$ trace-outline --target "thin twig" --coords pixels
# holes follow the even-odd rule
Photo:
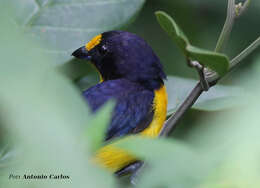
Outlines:
[[[229,38],[231,31],[233,27],[236,16],[236,12],[235,11],[236,9],[235,0],[228,0],[228,2],[227,15],[226,20],[221,33],[218,40],[215,50],[216,52],[220,52],[222,51],[224,47],[227,42],[228,37]]]
[[[258,47],[260,46],[260,37],[259,37],[245,49],[238,55],[230,61],[230,69],[234,70],[232,69],[235,67],[237,67],[235,66],[251,53]]]

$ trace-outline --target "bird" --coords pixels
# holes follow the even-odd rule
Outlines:
[[[83,97],[94,113],[108,101],[112,99],[116,101],[109,126],[108,124],[104,138],[104,142],[132,135],[139,135],[151,138],[157,138],[166,118],[168,100],[166,88],[164,82],[167,78],[162,65],[158,57],[146,41],[137,35],[126,31],[108,31],[98,35],[93,38],[83,46],[74,51],[71,55],[76,58],[88,61],[95,67],[100,77],[100,82],[82,92]],[[95,158],[97,163],[115,173],[123,169],[127,166],[137,161],[136,157],[121,149],[113,147],[115,146],[108,144],[97,150]]]

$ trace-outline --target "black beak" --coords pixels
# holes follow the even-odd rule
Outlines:
[[[73,56],[80,59],[91,60],[91,56],[87,50],[86,50],[85,46],[83,46],[73,52],[72,55]]]

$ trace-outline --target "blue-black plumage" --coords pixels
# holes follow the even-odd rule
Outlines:
[[[101,82],[83,92],[83,95],[93,112],[97,110],[106,102],[110,99],[116,100],[116,105],[114,109],[111,122],[108,126],[104,140],[108,140],[130,134],[140,133],[144,135],[154,137],[158,135],[166,117],[167,103],[167,95],[163,80],[167,78],[159,59],[148,44],[143,39],[136,35],[125,31],[110,31],[98,35],[91,40],[85,47],[81,47],[72,54],[76,57],[82,59],[89,59],[97,69],[101,76]],[[109,146],[103,148],[98,152],[97,159],[105,166],[115,171],[136,160],[130,155]]]
[[[92,109],[94,111],[103,105],[106,101],[110,99],[114,99],[117,101],[112,118],[112,120],[108,128],[106,136],[105,140],[107,140],[113,137],[123,136],[130,133],[136,133],[141,131],[145,129],[149,125],[152,120],[153,116],[153,111],[152,107],[154,95],[154,92],[145,88],[139,84],[130,81],[126,79],[117,79],[103,82],[96,85],[83,92],[83,94],[89,105]]]

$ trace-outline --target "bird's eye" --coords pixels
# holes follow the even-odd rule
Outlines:
[[[108,51],[107,46],[106,45],[102,45],[99,50],[99,51],[101,55],[105,55]]]

